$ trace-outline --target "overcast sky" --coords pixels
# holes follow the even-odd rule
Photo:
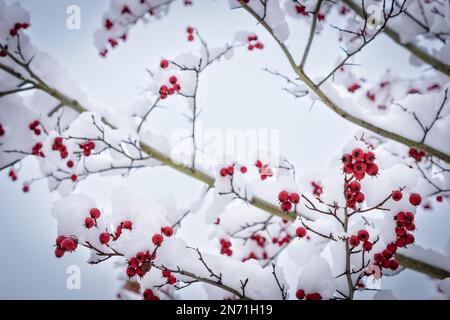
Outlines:
[[[101,22],[101,16],[108,6],[110,0],[42,0],[38,1],[22,0],[22,4],[32,14],[32,28],[28,31],[36,45],[43,51],[48,51],[87,92],[91,103],[105,108],[118,109],[129,105],[139,97],[150,80],[144,68],[157,65],[161,57],[173,57],[184,51],[194,50],[197,46],[186,42],[185,26],[194,25],[208,42],[219,45],[231,40],[235,31],[243,29],[257,32],[265,45],[265,50],[256,52],[241,51],[230,61],[215,65],[201,77],[199,103],[204,110],[200,117],[204,128],[247,128],[280,130],[281,150],[295,166],[299,175],[326,167],[331,159],[340,153],[342,147],[359,129],[317,102],[311,109],[311,100],[297,100],[280,89],[285,84],[261,70],[266,67],[290,75],[288,66],[279,49],[250,16],[239,10],[229,10],[225,1],[195,1],[194,7],[186,9],[177,4],[165,20],[147,25],[140,24],[131,31],[128,42],[115,50],[106,60],[100,58],[93,44],[93,34]],[[53,257],[53,246],[56,235],[56,224],[50,213],[52,203],[59,195],[49,193],[44,181],[32,186],[31,193],[24,195],[21,191],[21,185],[11,183],[4,172],[0,177],[0,225],[2,229],[0,247],[3,258],[0,264],[0,298],[13,298],[42,299],[49,298],[74,299],[113,298],[117,290],[118,273],[110,262],[95,266],[85,264],[88,254],[84,249],[59,261]],[[78,191],[87,193],[107,208],[111,191],[123,184],[136,192],[170,194],[177,197],[181,204],[187,205],[200,192],[202,185],[168,168],[143,169],[127,179],[93,177],[80,183]],[[381,38],[368,47],[358,60],[365,72],[367,78],[376,77],[389,67],[405,76],[413,76],[417,71],[408,66],[408,54],[385,38]],[[448,242],[449,208],[441,205],[436,211],[419,214],[416,237],[422,246],[443,250]],[[338,48],[333,31],[329,30],[315,43],[310,57],[308,70],[314,75],[327,74],[335,61]],[[385,287],[393,287],[394,293],[401,298],[414,298],[423,297],[432,292],[432,284],[422,275],[406,270],[398,277],[385,279]],[[188,109],[183,104],[155,113],[150,123],[154,132],[169,135],[174,130],[188,126],[181,114]],[[68,290],[66,286],[67,267],[71,265],[79,265],[82,273],[82,290]],[[67,17],[66,8],[74,3],[81,8],[81,30],[69,30],[65,27]],[[294,23],[296,42],[290,47],[300,55],[308,30],[303,23]],[[26,178],[38,171],[34,160],[26,160],[19,178]],[[201,215],[188,218],[184,234],[193,234],[189,230],[202,219]],[[195,233],[191,244],[200,246],[207,242],[206,234]],[[190,297],[202,297],[201,291]]]

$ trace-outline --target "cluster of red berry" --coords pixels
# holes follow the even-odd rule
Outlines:
[[[250,236],[250,240],[254,241],[259,247],[264,248],[266,245],[266,238],[260,234],[254,233]]]
[[[169,79],[169,81],[170,85],[163,85],[161,86],[159,91],[160,97],[160,99],[165,99],[169,96],[167,95],[172,95],[181,90],[181,86],[179,85],[178,80],[176,76],[171,76]]]
[[[422,158],[426,156],[426,153],[424,151],[415,149],[416,148],[410,148],[408,154],[409,152],[409,156],[416,160],[417,162],[421,162]]]
[[[86,141],[88,142],[79,145],[80,147],[83,151],[84,156],[89,157],[91,155],[91,151],[95,148],[95,143],[92,141]]]
[[[230,241],[224,239],[220,239],[220,243],[221,247],[220,253],[224,255],[231,256],[233,253],[234,252],[230,249],[232,244],[231,243]]]
[[[132,222],[128,220],[124,220],[126,221],[122,221],[117,227],[113,237],[113,240],[116,240],[121,236],[123,229],[130,230],[131,232],[132,228]]]
[[[220,175],[223,177],[229,176],[233,176],[235,172],[235,164],[229,166],[221,168],[219,171]],[[240,168],[239,169],[242,174],[245,174],[247,171],[248,170],[246,166],[240,166]]]
[[[35,135],[40,135],[41,133],[41,129],[37,128],[40,126],[40,122],[37,120],[35,120],[29,124],[29,129],[34,132]]]
[[[313,193],[316,197],[320,197],[320,196],[323,192],[323,187],[321,186],[319,182],[312,181],[311,184],[311,185],[313,188]]]
[[[143,296],[144,300],[151,300],[155,301],[156,300],[160,300],[160,298],[154,294],[154,292],[150,289],[145,289],[143,293]]]
[[[295,7],[296,13],[300,15],[307,16],[310,14],[307,11],[305,6],[298,4],[296,4]]]
[[[55,151],[59,151],[60,155],[61,158],[64,159],[68,157],[68,154],[67,147],[63,142],[63,138],[61,137],[55,137],[54,141],[52,145],[52,150]]]
[[[272,170],[269,166],[268,164],[264,164],[259,160],[257,160],[255,164],[256,167],[258,168],[261,179],[262,180],[264,180],[268,178],[269,177],[273,176],[273,174]]]
[[[251,252],[240,261],[245,262],[252,259],[257,260],[266,260],[268,259],[268,255],[266,251],[264,251],[261,256],[260,259],[255,252]]]
[[[318,293],[308,293],[307,295],[303,289],[298,289],[296,292],[296,298],[300,300],[322,300],[322,296]]]
[[[145,253],[143,252],[138,252],[134,257],[129,260],[127,270],[126,268],[126,273],[129,278],[131,278],[137,275],[137,276],[141,278],[144,277],[147,272],[150,271],[151,267],[151,261],[152,261],[156,258],[156,254],[154,253],[150,253],[150,251],[146,251]]]
[[[10,169],[8,176],[10,177],[12,181],[16,181],[18,178],[15,171],[12,169]]]
[[[299,203],[300,199],[300,195],[297,193],[289,193],[286,191],[281,191],[278,195],[278,199],[280,203],[280,210],[284,212],[288,212],[292,209],[293,205],[297,205]]]
[[[373,243],[369,241],[369,236],[370,238],[368,231],[364,230],[359,230],[357,234],[358,235],[353,235],[348,238],[348,242],[349,244],[352,248],[356,248],[362,241],[362,247],[364,251],[371,251],[373,247]]]
[[[289,243],[291,240],[291,235],[288,233],[287,232],[284,236],[280,237],[281,236],[274,237],[272,238],[272,242],[273,244],[277,244],[280,247],[284,245]],[[281,232],[280,233],[281,235]]]
[[[120,40],[125,41],[127,40],[127,35],[123,34],[116,39],[112,38],[108,38],[108,42],[112,48],[115,48],[118,44],[118,39],[122,39]],[[106,30],[110,30],[114,27],[114,23],[110,19],[106,19],[105,22],[104,26]],[[125,5],[122,9],[121,13],[124,14],[131,14],[131,13],[130,9],[126,6]],[[102,57],[106,57],[108,53],[108,49],[105,48],[105,49],[99,52]]]
[[[63,257],[66,252],[72,252],[76,250],[78,246],[78,241],[75,237],[71,236],[68,237],[66,236],[61,235],[57,237],[55,243],[56,241],[55,255],[58,259],[59,258]]]
[[[248,43],[248,50],[251,51],[255,49],[255,48],[261,50],[265,47],[264,46],[262,42],[258,41],[258,37],[255,35],[251,35],[247,37]]]
[[[186,30],[186,31],[188,35],[187,39],[190,43],[191,42],[194,40],[194,34],[193,36],[194,30],[194,28],[190,26],[188,26]]]
[[[394,258],[397,248],[401,248],[405,247],[410,244],[414,243],[415,239],[411,232],[415,230],[414,218],[414,214],[411,212],[399,212],[394,218],[396,221],[396,226],[395,230],[396,236],[396,241],[388,244],[385,249],[381,252],[374,255],[375,266],[376,265],[380,268],[395,270],[399,267],[398,261]]]
[[[352,93],[356,92],[357,90],[361,88],[361,85],[357,83],[352,83],[354,84],[349,85],[347,88],[348,91]]]
[[[36,156],[44,157],[44,154],[42,150],[43,146],[44,145],[40,142],[38,142],[33,146],[32,150],[32,154]]]
[[[90,216],[85,218],[84,226],[88,229],[92,228],[92,227],[96,226],[97,222],[97,219],[99,219],[101,214],[100,210],[97,208],[91,208],[89,214]]]
[[[343,169],[344,173],[349,174],[353,174],[355,179],[360,180],[364,179],[366,174],[370,176],[376,176],[379,170],[378,166],[374,162],[376,157],[374,153],[369,150],[366,154],[361,148],[356,148],[350,153],[344,154],[342,158],[343,165]]]
[[[422,197],[417,193],[411,193],[409,197],[409,201],[411,205],[416,206],[420,205],[422,201]],[[403,195],[401,191],[402,190],[396,190],[394,191],[393,191],[391,196],[394,201],[399,201],[402,199]]]
[[[172,285],[174,285],[177,281],[176,277],[173,275],[172,275],[171,271],[167,270],[162,270],[162,276],[167,279],[167,284]]]
[[[151,269],[152,261],[156,258],[157,248],[161,246],[163,242],[163,235],[169,237],[173,235],[173,229],[168,226],[161,228],[162,234],[154,234],[152,238],[152,242],[156,247],[152,253],[148,249],[145,253],[143,252],[138,252],[134,257],[129,260],[128,265],[126,272],[127,276],[131,278],[137,275],[142,278],[147,272]]]
[[[346,203],[347,207],[351,208],[355,208],[356,203],[360,203],[364,202],[365,198],[365,194],[361,192],[361,184],[357,181],[352,181],[346,185],[345,198],[346,196]]]
[[[29,25],[28,23],[22,23],[16,22],[12,28],[11,28],[9,32],[12,37],[16,36],[21,29],[26,29],[30,26]]]

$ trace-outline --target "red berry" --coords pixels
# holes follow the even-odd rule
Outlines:
[[[360,161],[364,159],[364,154],[363,150],[359,148],[355,148],[352,152],[351,154],[354,161]]]
[[[392,194],[392,199],[395,201],[400,201],[402,198],[402,192],[399,190],[395,190],[397,191],[393,191]]]
[[[320,294],[318,293],[310,293],[312,294],[307,294],[305,299],[308,300],[321,300],[322,298]]]
[[[172,273],[168,270],[163,270],[162,272],[162,276],[166,278],[170,276],[171,274]]]
[[[409,202],[414,206],[416,206],[420,205],[420,204],[422,200],[421,196],[417,193],[412,193],[409,198]]]
[[[169,61],[165,59],[163,59],[162,61],[161,59],[160,66],[160,67],[164,69],[168,67],[169,65]]]
[[[368,152],[364,155],[364,161],[368,164],[372,163],[374,162],[376,158],[374,153],[370,151]]]
[[[61,247],[61,244],[64,239],[66,239],[66,237],[62,235],[60,236],[58,236],[56,240],[56,245],[59,247]]]
[[[351,155],[347,153],[348,154],[344,154],[341,159],[341,160],[344,165],[347,164],[351,164],[352,160],[353,159]]]
[[[24,193],[28,193],[29,191],[29,186],[25,184],[23,187],[23,189],[22,189]]]
[[[110,240],[110,235],[106,232],[102,232],[99,236],[99,240],[101,244],[108,244]]]
[[[162,228],[162,233],[167,237],[169,237],[173,235],[173,229],[169,226],[165,226],[167,227]]]
[[[136,269],[130,266],[128,268],[127,266],[126,272],[127,276],[131,278],[135,276],[136,274]]]
[[[139,268],[136,268],[136,274],[141,278],[146,275],[144,274],[146,273],[141,267],[137,267]]]
[[[360,162],[355,163],[353,167],[355,174],[361,174],[366,173],[366,171],[368,168],[367,164],[363,162],[360,161]]]
[[[221,170],[220,168],[220,174],[223,178],[224,177],[228,175],[228,172],[226,168],[222,168]]]
[[[406,244],[410,244],[414,243],[415,239],[415,237],[411,234],[406,234],[405,239]]]
[[[136,260],[140,263],[141,263],[145,262],[146,258],[146,254],[143,252],[138,252],[136,255]]]
[[[131,258],[128,264],[128,265],[134,269],[138,267],[139,265],[139,263],[137,259],[135,258]]]
[[[353,174],[354,172],[354,168],[352,164],[350,163],[348,163],[344,165],[343,169],[344,173],[349,174]]]
[[[94,219],[98,219],[100,217],[101,213],[99,209],[97,208],[92,208],[90,211],[90,216]]]
[[[70,178],[74,183],[78,178],[76,174],[72,174],[70,177]]]
[[[172,84],[178,83],[176,82],[178,81],[176,76],[172,76],[169,78],[169,82]]]
[[[356,174],[354,175],[355,179],[361,181],[363,178],[364,180],[365,174],[366,173],[359,173],[361,174]]]
[[[283,202],[280,206],[280,210],[284,212],[289,212],[292,208],[292,203],[287,201],[285,202]]]
[[[289,201],[291,201],[291,202],[296,204],[300,201],[300,197],[298,193],[291,193],[289,196]]]
[[[358,233],[358,239],[364,242],[369,240],[369,233],[365,230],[360,230]]]
[[[296,235],[300,238],[302,238],[306,236],[307,232],[307,230],[303,227],[298,227],[296,230]]]
[[[147,289],[143,292],[143,296],[145,300],[152,300],[153,297],[155,297],[153,291],[151,289]]]
[[[85,227],[88,229],[92,228],[95,224],[94,220],[92,218],[88,217],[85,220]]]
[[[296,292],[296,298],[300,300],[303,300],[304,299],[306,295],[304,291],[305,290],[299,289]]]
[[[195,29],[191,26],[188,26],[186,31],[188,32],[186,33],[192,34],[194,30]]]
[[[69,168],[73,168],[74,164],[75,163],[71,160],[67,161],[67,167]]]
[[[232,166],[230,166],[226,168],[227,172],[229,175],[233,175],[234,173],[234,167]]]
[[[152,238],[152,241],[154,245],[159,246],[162,244],[163,240],[163,239],[162,235],[158,234],[154,234]]]
[[[360,182],[354,181],[349,184],[349,188],[350,188],[352,192],[356,193],[360,191],[361,189],[361,184],[359,183]]]
[[[355,247],[359,245],[360,241],[358,237],[354,235],[352,235],[349,239],[348,241],[351,247]]]
[[[437,197],[436,195],[436,199],[438,202],[442,202],[443,200],[443,196],[442,195],[438,195]]]
[[[349,190],[345,192],[345,197],[347,201],[349,201],[353,200],[354,196],[353,192]]]
[[[397,270],[399,266],[399,264],[397,260],[393,259],[389,261],[389,268],[392,270]]]
[[[406,230],[410,231],[414,231],[415,229],[415,224],[411,222],[412,223],[406,223],[405,226]]]
[[[63,257],[65,252],[61,248],[57,247],[55,249],[55,255],[58,259],[59,258]]]
[[[378,174],[379,169],[377,165],[374,163],[372,163],[367,166],[367,168],[366,173],[370,176],[374,176]]]
[[[244,174],[247,172],[247,167],[243,166],[240,168],[241,173]]]
[[[395,243],[391,243],[387,245],[386,250],[392,255],[396,253],[397,249],[397,245]]]
[[[366,251],[371,251],[373,247],[373,244],[371,242],[367,241],[363,243],[363,249]]]
[[[172,275],[171,274],[168,278],[168,283],[171,285],[175,284],[177,280],[176,277],[175,277]]]
[[[121,224],[122,228],[130,230],[132,230],[132,222],[128,220],[124,221]]]
[[[386,259],[382,261],[382,267],[386,269],[390,268],[390,261],[387,259]]]
[[[406,240],[402,238],[398,238],[396,241],[396,243],[394,244],[398,245],[396,246],[402,248],[406,246]]]
[[[359,192],[355,194],[354,200],[359,203],[360,203],[364,202],[365,198],[364,194],[361,192]]]
[[[61,249],[68,252],[71,252],[75,250],[77,246],[75,241],[71,238],[65,238],[61,243]]]
[[[278,200],[281,202],[285,202],[289,200],[289,193],[285,191],[281,191],[278,195]]]
[[[396,235],[399,236],[404,236],[402,235],[406,234],[406,230],[404,228],[400,227],[396,227],[395,230]]]

